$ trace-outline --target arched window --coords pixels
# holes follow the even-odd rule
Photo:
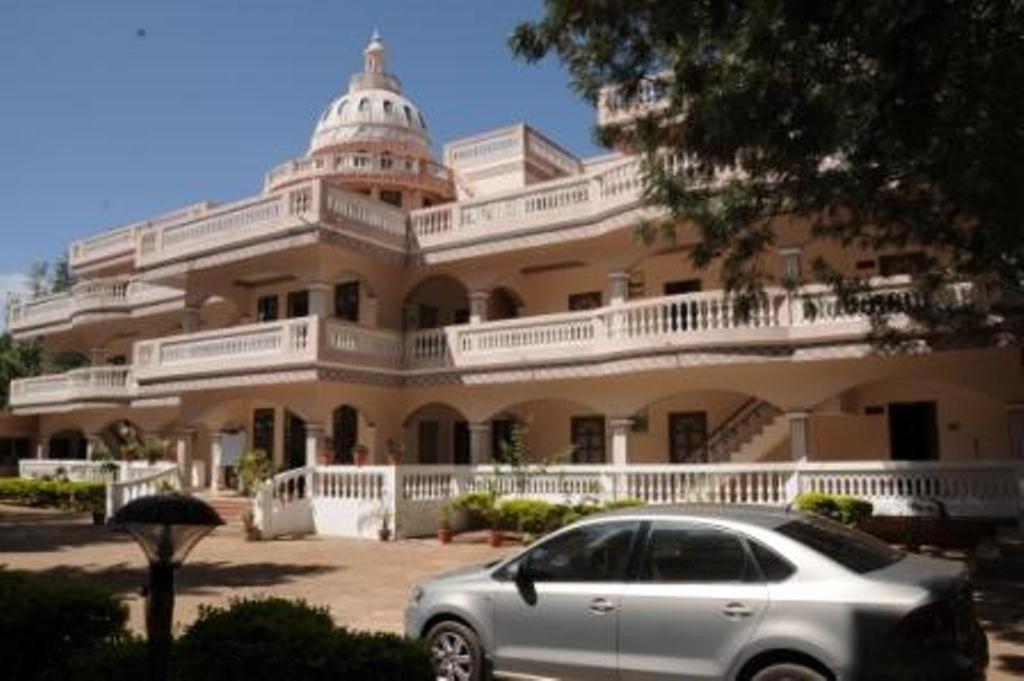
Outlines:
[[[342,100],[337,108],[337,114],[339,118],[343,116],[346,110],[348,104],[348,100]]]
[[[410,107],[406,105],[403,107],[406,120],[407,124],[412,125],[413,123],[413,119],[412,112]]]
[[[422,114],[422,112],[418,112],[418,118],[421,129],[422,128],[425,130],[427,127],[425,120]]]
[[[383,100],[383,110],[386,115],[392,115],[394,111],[394,107],[391,100]]]
[[[370,101],[368,98],[364,98],[359,101],[358,109],[359,113],[368,113],[370,110]]]

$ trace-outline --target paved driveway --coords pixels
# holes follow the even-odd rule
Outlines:
[[[262,594],[304,599],[314,604],[328,606],[337,622],[356,628],[400,631],[404,603],[413,584],[427,576],[467,564],[482,563],[504,555],[513,549],[493,549],[481,544],[454,544],[443,547],[431,540],[384,543],[367,540],[315,538],[289,541],[245,542],[238,527],[219,528],[198,546],[179,575],[175,620],[179,627],[195,619],[199,603],[223,603],[230,598]],[[16,509],[0,506],[0,563],[10,567],[100,580],[127,597],[133,627],[143,630],[142,600],[138,593],[146,578],[146,567],[141,552],[130,538],[93,525],[80,516],[46,511]],[[992,681],[1024,677],[1024,583],[984,584],[979,599],[979,611],[988,631],[993,655],[989,677]]]

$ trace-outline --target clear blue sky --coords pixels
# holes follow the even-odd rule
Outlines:
[[[259,192],[264,170],[304,152],[318,112],[347,85],[348,75],[362,67],[362,50],[374,28],[379,28],[390,51],[391,69],[402,79],[406,94],[424,110],[436,149],[449,139],[520,121],[528,121],[577,153],[592,153],[593,110],[568,88],[568,77],[555,61],[533,66],[514,60],[504,41],[517,21],[540,16],[540,0],[0,0],[0,277],[25,270],[32,260],[57,256],[72,239],[200,200],[229,200]]]

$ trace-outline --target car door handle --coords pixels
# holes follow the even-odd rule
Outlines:
[[[724,606],[722,611],[727,617],[734,618],[743,618],[751,616],[754,612],[751,608],[741,603],[733,602]]]
[[[605,614],[613,611],[617,609],[616,605],[604,598],[595,598],[590,602],[589,609],[593,612],[599,614]]]

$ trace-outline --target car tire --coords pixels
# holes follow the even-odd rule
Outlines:
[[[479,639],[473,630],[460,622],[448,620],[438,623],[431,628],[425,638],[438,681],[484,681],[484,658]]]
[[[788,662],[772,663],[756,671],[749,677],[749,681],[828,681],[827,677],[820,672],[814,669],[801,664]]]

